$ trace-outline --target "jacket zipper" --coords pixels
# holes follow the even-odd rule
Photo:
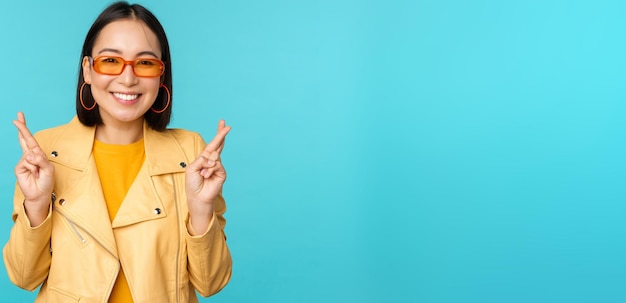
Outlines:
[[[71,220],[64,214],[61,212],[57,213],[61,214],[64,218],[70,225],[73,230],[79,238],[83,244],[86,241],[82,235],[78,230],[78,229],[75,223]],[[115,258],[117,259],[113,253],[103,245],[103,243],[97,239],[98,238],[92,236],[90,233],[85,231],[86,234],[90,236],[90,237],[110,254]],[[113,287],[113,283],[115,283],[116,279],[119,274],[119,264],[117,273],[111,284],[109,288],[109,293],[108,295],[109,297]]]
[[[67,220],[70,226],[75,233],[83,244],[87,241],[83,238],[83,237],[78,230],[76,226],[72,221],[68,220]]]
[[[67,221],[69,223],[73,230],[84,244],[85,240],[84,237],[80,233],[75,223],[71,220],[64,214],[61,212],[59,212]],[[90,236],[93,240],[101,246],[110,254],[114,257],[116,258],[114,253],[112,252],[104,246],[102,242],[97,239],[97,238],[92,236],[90,233],[85,231],[86,234]]]
[[[179,212],[178,201],[177,186],[176,181],[173,174],[171,174],[173,187],[174,191],[174,199],[178,229],[178,240],[177,242],[179,246],[177,249],[176,258],[176,280],[175,284],[176,294],[176,302],[180,302],[179,293],[179,265],[180,261],[179,259],[181,238],[181,229]]]

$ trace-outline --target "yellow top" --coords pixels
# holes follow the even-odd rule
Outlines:
[[[109,215],[111,222],[114,219],[124,198],[140,169],[145,159],[144,140],[139,141],[131,144],[125,145],[106,144],[97,140],[94,143],[93,152],[101,184]],[[118,277],[109,298],[109,302],[120,303],[133,302],[130,290],[121,266]]]

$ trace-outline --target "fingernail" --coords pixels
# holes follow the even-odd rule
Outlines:
[[[210,165],[214,165],[215,163],[215,161],[213,160],[208,160],[207,164]]]

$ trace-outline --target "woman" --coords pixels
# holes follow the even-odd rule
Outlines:
[[[226,174],[219,157],[229,128],[220,120],[216,136],[207,146],[197,133],[176,129],[166,129],[170,119],[172,104],[172,68],[167,38],[159,21],[142,6],[119,2],[108,7],[99,16],[87,34],[82,51],[76,101],[77,116],[69,124],[42,131],[32,137],[21,112],[15,122],[23,154],[15,169],[17,179],[11,235],[4,249],[4,260],[11,281],[22,288],[33,290],[42,285],[35,302],[197,302],[196,292],[208,297],[223,288],[230,279],[232,262],[223,231],[225,206],[221,193]]]

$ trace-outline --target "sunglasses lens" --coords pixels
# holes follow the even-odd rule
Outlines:
[[[94,64],[93,64],[95,71],[102,74],[113,75],[121,74],[124,66],[124,62],[121,58],[113,57],[99,57],[94,60]]]
[[[134,63],[134,71],[137,76],[148,77],[153,77],[160,76],[163,72],[163,64],[160,60],[152,59],[137,59]]]
[[[157,77],[162,75],[164,71],[164,66],[163,62],[157,59],[147,58],[140,58],[133,61],[133,70],[136,76],[143,77]],[[102,56],[94,59],[93,64],[94,70],[100,74],[113,75],[120,75],[123,71],[126,64],[127,64],[122,57],[114,57]]]

